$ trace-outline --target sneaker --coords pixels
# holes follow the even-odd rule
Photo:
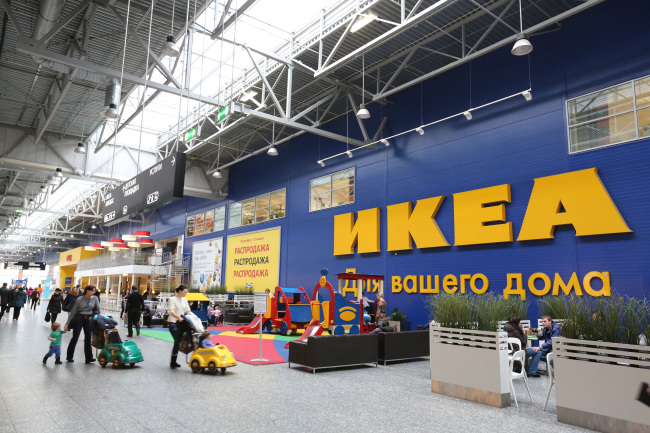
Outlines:
[[[91,360],[86,360],[85,363],[88,364],[92,363],[96,361],[96,359],[89,359]]]
[[[45,365],[47,361],[47,357],[44,357],[42,363]]]
[[[55,364],[59,365],[63,363],[59,360],[61,359],[57,359],[55,362]]]
[[[67,359],[66,361],[69,363],[73,363],[75,361],[72,359]]]

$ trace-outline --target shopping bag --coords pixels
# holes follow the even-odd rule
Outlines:
[[[45,315],[44,319],[46,322],[50,322],[51,318],[51,315],[49,311],[47,311]]]

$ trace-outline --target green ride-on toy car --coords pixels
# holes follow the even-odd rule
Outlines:
[[[133,368],[137,362],[143,362],[143,356],[141,351],[133,341],[127,341],[122,343],[110,343],[105,346],[97,357],[99,364],[103,367],[112,362],[113,367],[117,367],[128,364]]]

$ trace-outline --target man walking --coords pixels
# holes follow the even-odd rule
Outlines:
[[[126,309],[128,321],[128,337],[133,337],[133,325],[135,324],[137,335],[140,336],[140,316],[145,307],[143,296],[139,292],[137,286],[133,285],[131,289],[131,293],[126,297]]]

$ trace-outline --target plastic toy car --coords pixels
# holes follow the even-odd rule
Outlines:
[[[194,351],[190,359],[190,366],[193,373],[197,373],[207,368],[209,372],[216,373],[220,368],[222,373],[225,373],[226,368],[236,366],[236,361],[233,355],[225,345],[216,345],[218,346],[207,348],[200,348]]]
[[[143,362],[143,356],[141,351],[133,341],[127,341],[122,343],[110,343],[105,346],[97,357],[99,363],[103,368],[110,362],[115,368],[125,364],[130,364],[131,368],[138,362]]]

